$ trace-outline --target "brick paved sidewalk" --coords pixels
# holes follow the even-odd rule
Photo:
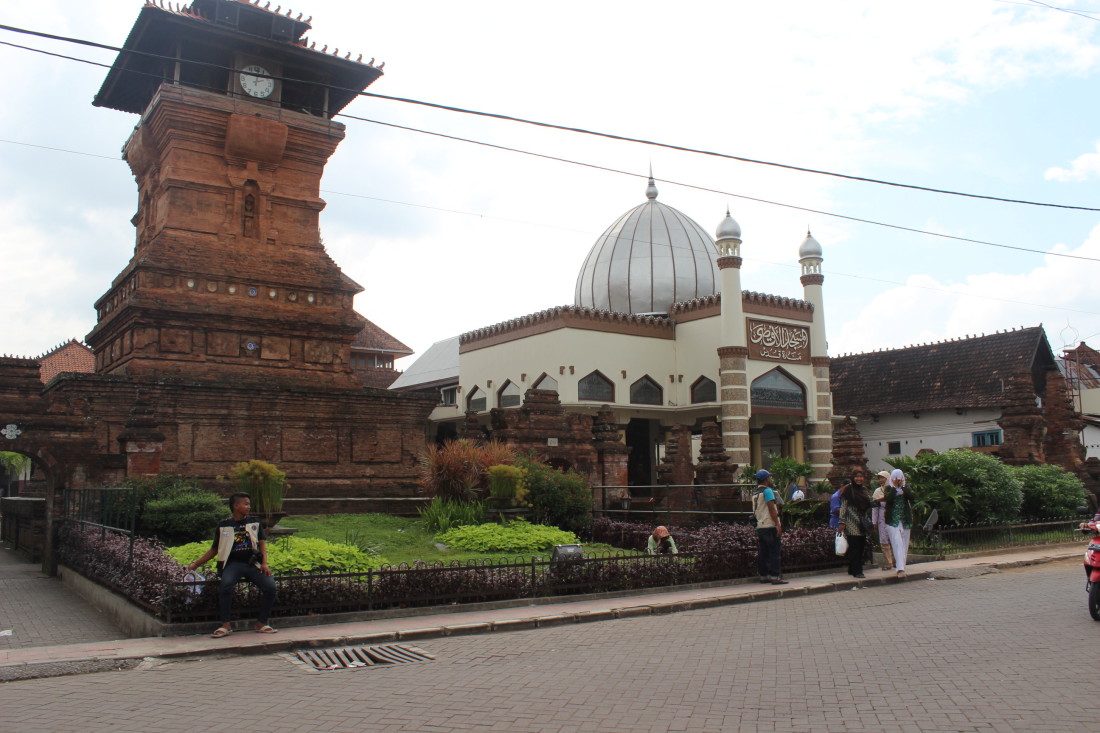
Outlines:
[[[83,643],[58,642],[54,645],[23,648],[0,647],[0,680],[68,673],[79,669],[80,663],[96,662],[103,668],[148,657],[172,658],[219,654],[260,654],[311,646],[318,647],[351,644],[371,644],[438,637],[510,631],[661,614],[845,590],[858,586],[871,587],[936,577],[959,577],[993,571],[1000,567],[1010,567],[1078,559],[1082,548],[1072,545],[913,565],[907,579],[899,582],[892,573],[869,569],[867,580],[857,581],[840,572],[790,578],[791,584],[779,587],[741,582],[719,587],[651,592],[631,596],[482,610],[456,610],[438,614],[337,624],[288,628],[275,635],[262,635],[240,630],[221,640],[202,636],[108,640],[114,637],[85,638]]]
[[[58,579],[48,577],[41,572],[39,564],[26,561],[12,550],[0,545],[0,632],[10,630],[12,634],[0,636],[0,656],[11,650],[117,639],[123,634],[112,622],[93,608]]]

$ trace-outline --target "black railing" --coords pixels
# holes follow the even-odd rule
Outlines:
[[[556,561],[540,558],[458,562],[446,565],[417,563],[359,573],[316,573],[276,576],[278,596],[276,614],[293,616],[364,611],[633,590],[755,577],[757,570],[757,550],[741,548],[712,552],[690,552],[656,556],[619,553]],[[199,583],[183,580],[170,582],[158,616],[170,623],[216,620],[218,580],[213,578]],[[810,560],[784,560],[784,572],[812,571],[837,567],[846,561],[831,555],[829,547]],[[259,597],[250,585],[237,586],[235,605],[243,616],[255,612]]]
[[[62,520],[83,526],[98,528],[104,537],[109,530],[129,536],[129,562],[133,563],[133,546],[136,533],[137,499],[135,488],[122,488],[100,488],[66,489],[63,494]]]
[[[1076,531],[1081,521],[1080,517],[1067,517],[1036,520],[1016,523],[985,523],[961,525],[948,525],[927,530],[921,527],[914,527],[910,543],[910,553],[936,556],[941,559],[960,554],[1067,542],[1081,539]]]
[[[751,516],[751,495],[756,486],[751,483],[675,485],[669,484],[622,486],[610,485],[592,487],[594,516],[611,516],[628,521],[643,521],[653,523],[693,524],[718,521],[743,521]]]

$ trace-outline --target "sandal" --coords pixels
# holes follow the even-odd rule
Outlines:
[[[278,633],[276,629],[275,629],[269,625],[265,625],[257,628],[255,630],[256,633],[265,634],[271,634]]]
[[[211,638],[223,638],[227,636],[231,633],[231,629],[224,627],[219,627],[211,634]]]

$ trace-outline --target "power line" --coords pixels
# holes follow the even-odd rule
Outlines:
[[[855,279],[907,288],[912,288],[944,293],[962,297],[977,298],[997,302],[1002,302],[1100,317],[1100,313],[1043,303],[1035,303],[972,293],[961,292],[944,288],[906,283],[898,281],[836,271],[828,270],[824,274],[831,277],[839,277]],[[461,215],[553,229],[596,236],[596,232],[554,226],[541,223],[495,216],[481,213],[428,205],[332,190],[321,189],[322,193],[358,198],[405,206],[420,208]],[[0,143],[7,143],[47,150],[123,162],[121,158],[15,141],[0,139]],[[792,269],[798,266],[787,262],[780,262],[757,257],[745,256],[745,261],[750,263],[754,262]],[[589,164],[578,164],[641,178],[647,177],[631,173]],[[661,182],[693,188],[698,187],[665,180]],[[776,205],[799,209],[800,207],[783,204]],[[1077,257],[1093,261],[1099,261],[1093,258]],[[404,127],[399,125],[391,125],[395,127]],[[1037,250],[1025,250],[1031,252]],[[726,194],[733,196],[737,194]]]
[[[667,179],[654,179],[659,182],[701,191],[820,215],[849,221],[952,240],[1018,251],[1096,262],[1100,262],[1100,258],[1052,252],[964,237],[899,225],[790,204]],[[338,116],[360,121],[487,147],[501,150],[643,179],[648,176],[623,170],[580,161],[447,134],[342,113]]]
[[[557,124],[414,99],[380,94],[305,80],[273,75],[258,75],[277,80],[349,92],[359,96],[416,105],[458,113],[627,142],[794,171],[880,185],[976,199],[1043,207],[1095,212],[1100,212],[1099,208],[1009,198],[903,183],[757,159],[687,146]],[[0,24],[2,30],[102,49],[180,63],[187,63],[237,73],[245,73],[241,69],[108,45],[81,39],[40,32],[8,25]]]
[[[795,205],[667,179],[654,179],[659,182],[681,187],[844,220],[945,239],[1035,254],[1100,263],[1100,258],[1048,251],[946,234]],[[359,121],[486,147],[613,173],[646,180],[645,175],[610,167],[476,140],[342,113],[340,116]],[[548,225],[473,212],[389,199],[333,190],[323,190],[328,193],[444,212],[543,227]],[[7,140],[0,140],[7,143],[121,161],[117,158],[89,153]],[[562,227],[548,227],[581,233],[593,233]]]

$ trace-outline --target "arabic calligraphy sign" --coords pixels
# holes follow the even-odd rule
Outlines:
[[[748,346],[751,358],[765,359],[790,363],[809,363],[809,346],[810,334],[808,328],[789,324],[751,319],[747,319],[746,324],[748,335]]]

